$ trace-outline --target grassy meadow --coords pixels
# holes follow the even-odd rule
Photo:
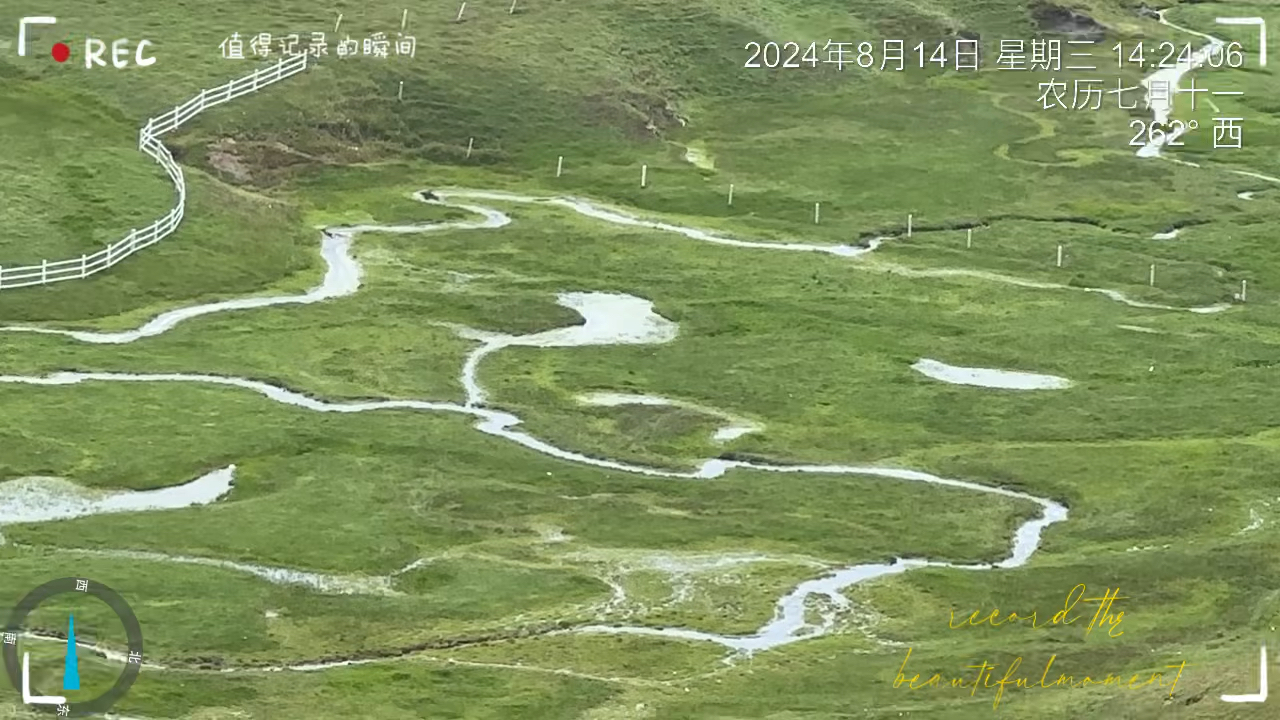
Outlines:
[[[1099,71],[1035,72],[743,67],[749,42],[853,42],[941,43],[979,32],[985,51],[1044,32],[1026,3],[1009,0],[520,1],[486,0],[409,8],[417,57],[336,58],[336,35],[397,34],[404,6],[387,3],[48,3],[58,26],[33,30],[33,56],[0,55],[0,177],[0,267],[85,254],[164,213],[174,200],[166,178],[135,146],[144,119],[269,61],[218,57],[225,36],[327,32],[330,53],[308,72],[205,113],[165,140],[187,169],[188,216],[173,236],[92,279],[0,293],[0,324],[122,331],[170,309],[231,298],[301,292],[320,283],[319,226],[468,219],[467,212],[412,201],[416,189],[454,187],[583,197],[642,216],[747,239],[838,244],[891,236],[864,258],[715,246],[672,233],[606,224],[554,206],[461,199],[509,213],[504,229],[358,236],[362,289],[339,300],[206,315],[134,344],[91,344],[51,335],[0,331],[0,376],[76,371],[209,374],[252,378],[326,400],[409,399],[462,402],[461,364],[474,347],[447,324],[521,335],[579,323],[558,292],[618,292],[645,298],[680,329],[670,344],[500,350],[479,368],[490,402],[539,439],[591,456],[684,471],[711,457],[909,468],[1051,498],[1071,508],[1026,566],[992,573],[930,567],[852,587],[835,633],[725,663],[721,646],[655,637],[572,633],[577,625],[630,624],[749,635],[773,618],[775,601],[800,583],[846,565],[912,556],[968,564],[1003,560],[1015,529],[1039,510],[1031,502],[886,478],[735,470],[713,481],[669,480],[563,462],[476,431],[469,416],[408,410],[323,414],[280,404],[247,390],[192,383],[0,384],[0,479],[59,476],[100,491],[170,487],[234,463],[235,487],[222,502],[180,510],[102,515],[0,528],[0,609],[56,576],[89,576],[122,592],[142,622],[151,664],[116,710],[131,718],[738,719],[933,718],[1264,718],[1267,706],[1221,703],[1219,694],[1255,692],[1258,642],[1276,642],[1280,495],[1270,474],[1280,457],[1274,375],[1280,332],[1277,184],[1229,171],[1279,175],[1275,70],[1257,67],[1253,30],[1213,25],[1215,16],[1280,15],[1267,3],[1180,3],[1170,20],[1244,44],[1249,67],[1196,71],[1197,81],[1246,93],[1214,101],[1247,119],[1242,150],[1212,149],[1212,109],[1178,102],[1174,116],[1202,123],[1168,161],[1133,158],[1131,110],[1042,110],[1037,83],[1094,77],[1136,86],[1144,71],[1115,65],[1113,43],[1201,42],[1143,17],[1129,0],[1082,0],[1071,5],[1109,28],[1093,49]],[[1074,586],[1122,590],[1123,635],[1071,626],[948,627],[974,610],[1053,614]],[[917,359],[1065,376],[1070,389],[1023,393],[940,383],[911,370]],[[84,35],[151,39],[158,62],[146,68],[86,70],[78,60]],[[974,678],[980,661],[1005,668],[1019,657],[1032,688],[895,688],[908,648],[910,675]],[[712,439],[722,419],[688,407],[582,406],[585,392],[651,393],[751,420],[763,429],[723,443]],[[1176,686],[1043,688],[1034,683],[1052,657],[1054,676],[1148,675],[1186,661]],[[264,580],[244,567],[302,571],[378,589],[343,594]],[[57,682],[57,644],[27,639],[43,686]],[[120,648],[111,620],[86,608],[80,638]],[[107,683],[118,665],[86,655],[86,684]],[[0,719],[28,719],[15,694],[0,693]],[[348,660],[365,662],[304,673],[275,666]],[[39,616],[39,631],[58,632],[61,605]],[[53,63],[47,45],[69,42],[73,62]],[[1164,309],[1124,304],[1089,289],[1109,290]],[[1185,309],[1231,302],[1222,314]]]

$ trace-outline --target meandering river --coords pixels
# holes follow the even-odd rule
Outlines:
[[[459,326],[458,334],[479,343],[464,362],[459,376],[467,394],[463,403],[402,399],[331,403],[262,381],[204,374],[59,372],[46,376],[0,376],[0,383],[67,386],[90,382],[172,382],[214,384],[255,392],[272,400],[316,412],[354,413],[396,408],[472,416],[475,429],[551,457],[600,468],[684,481],[707,481],[739,468],[810,476],[847,475],[889,478],[1022,500],[1040,509],[1014,532],[1008,557],[994,564],[958,564],[926,558],[900,558],[888,563],[857,563],[800,583],[777,601],[774,616],[754,633],[736,636],[684,628],[600,624],[575,628],[566,632],[639,634],[716,643],[737,652],[764,651],[833,631],[840,611],[851,603],[842,592],[852,585],[926,566],[981,571],[1019,567],[1035,554],[1045,527],[1067,519],[1067,508],[1049,498],[903,468],[849,465],[781,465],[710,458],[683,472],[594,457],[556,446],[518,429],[520,417],[487,406],[488,398],[477,376],[482,359],[509,346],[564,347],[669,342],[678,336],[678,325],[656,313],[648,299],[609,293],[563,293],[557,301],[583,315],[583,324],[517,337]],[[887,237],[856,245],[824,245],[746,240],[637,216],[585,200],[563,197],[536,197],[496,191],[454,189],[436,192],[437,201],[416,193],[417,199],[467,210],[480,220],[396,225],[335,226],[322,231],[321,254],[327,268],[321,284],[302,294],[241,298],[166,311],[131,331],[104,332],[25,326],[0,328],[4,331],[60,335],[85,343],[125,344],[160,335],[185,321],[211,314],[290,304],[309,304],[354,294],[362,284],[361,266],[351,253],[352,243],[361,232],[420,233],[447,230],[498,230],[512,221],[504,212],[487,206],[462,203],[460,199],[556,205],[603,222],[677,233],[697,241],[758,250],[813,252],[854,259],[874,251]],[[225,468],[180,487],[148,492],[91,494],[57,480],[27,479],[0,484],[0,525],[71,518],[95,513],[169,509],[216,501],[231,491],[234,468]],[[212,559],[118,550],[93,552],[142,560],[200,564],[251,573],[271,582],[303,584],[322,592],[395,593],[392,578],[340,577]],[[925,359],[915,369],[944,381],[1022,389],[1053,389],[1067,387],[1065,378],[952,366]],[[1137,307],[1214,313],[1227,307],[1178,308],[1135,301],[1114,290],[1070,287],[960,269],[894,269],[918,276],[970,275],[1032,288],[1089,291]],[[1184,66],[1155,73],[1142,82],[1149,94],[1152,81],[1177,80],[1222,45],[1217,38],[1179,28],[1211,40]],[[677,401],[639,396],[583,399],[601,405],[623,402],[681,404]],[[354,663],[343,662],[303,664],[275,669],[316,670]],[[1139,156],[1158,155],[1165,140],[1142,147]],[[1156,122],[1167,122],[1169,107],[1153,107]],[[1275,183],[1280,180],[1243,171],[1233,171]]]
[[[187,373],[58,372],[45,376],[2,375],[0,383],[63,386],[94,382],[150,383],[167,382],[212,384],[255,392],[277,402],[317,412],[349,413],[396,409],[454,413],[473,417],[475,429],[551,457],[605,469],[685,481],[714,480],[737,468],[811,476],[836,475],[869,476],[942,486],[1022,500],[1039,507],[1039,513],[1022,524],[1013,538],[1009,557],[993,565],[954,565],[940,560],[905,558],[889,563],[858,563],[800,584],[777,601],[774,617],[753,634],[738,636],[699,631],[695,629],[595,625],[578,628],[572,632],[652,634],[713,642],[738,651],[765,650],[830,632],[838,622],[836,610],[849,604],[840,591],[858,582],[928,566],[973,570],[1015,567],[1026,562],[1034,553],[1044,527],[1067,518],[1067,509],[1059,503],[1022,492],[901,468],[849,465],[780,465],[709,458],[684,472],[586,455],[552,444],[521,430],[518,416],[487,406],[487,396],[477,376],[483,358],[508,346],[565,347],[670,342],[678,336],[678,325],[656,313],[650,301],[632,296],[607,293],[563,293],[557,301],[582,315],[584,323],[523,336],[513,336],[456,326],[459,335],[479,343],[464,361],[459,378],[467,393],[463,403],[407,399],[372,400],[353,402],[325,401],[273,384],[246,378]],[[673,224],[644,220],[576,199],[538,198],[484,191],[436,192],[440,203],[475,212],[481,220],[394,226],[363,225],[328,228],[322,234],[321,249],[326,268],[321,284],[303,294],[243,298],[183,308],[163,313],[135,329],[116,333],[23,327],[6,330],[58,334],[81,342],[125,344],[160,335],[184,321],[214,313],[240,311],[286,304],[307,304],[356,293],[362,285],[361,265],[351,252],[353,240],[362,232],[413,232],[498,229],[511,222],[500,210],[450,201],[454,196],[510,202],[553,203],[610,222],[651,227],[722,245],[854,256],[875,249],[875,242],[864,248],[819,246],[800,243],[772,244],[731,238]],[[323,592],[394,592],[389,579],[340,577],[205,558],[119,551],[121,557],[208,565],[250,573],[273,582],[303,584]],[[818,622],[811,621],[815,604],[827,608]],[[24,520],[56,519],[29,514]],[[24,518],[14,517],[0,522],[22,522]]]

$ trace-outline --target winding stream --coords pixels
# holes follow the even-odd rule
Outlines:
[[[1153,124],[1168,124],[1173,108],[1173,97],[1180,81],[1187,73],[1202,66],[1213,53],[1223,52],[1225,41],[1217,37],[1172,23],[1166,19],[1167,10],[1159,10],[1156,14],[1160,23],[1179,31],[1205,39],[1208,43],[1193,53],[1189,61],[1176,61],[1174,67],[1160,69],[1143,79],[1144,99],[1153,111]],[[1135,153],[1139,157],[1161,157],[1161,149],[1188,131],[1183,127],[1164,136],[1157,142],[1147,142]],[[1226,172],[1271,183],[1280,184],[1280,178],[1273,176],[1246,170],[1227,169]],[[1153,82],[1167,82],[1170,92],[1162,102],[1151,103],[1151,86]],[[1237,192],[1237,197],[1242,200],[1254,200],[1259,190]],[[1166,158],[1182,164],[1200,168],[1199,164],[1173,158]],[[1158,236],[1154,239],[1172,239]]]
[[[686,628],[663,628],[633,625],[589,625],[562,632],[650,635],[715,643],[737,652],[764,651],[831,632],[838,624],[838,611],[851,605],[842,591],[855,584],[927,566],[976,571],[1020,567],[1037,551],[1044,528],[1067,519],[1068,509],[1055,501],[1012,490],[900,468],[847,465],[778,465],[713,458],[700,461],[692,471],[681,472],[588,456],[555,446],[517,429],[521,421],[516,415],[486,407],[487,398],[477,376],[483,358],[505,347],[568,347],[669,342],[679,334],[677,324],[657,314],[647,299],[604,293],[563,293],[557,301],[582,315],[584,324],[518,337],[457,326],[458,335],[480,343],[467,357],[460,372],[467,399],[462,403],[399,399],[329,403],[280,386],[244,378],[184,373],[163,374],[63,372],[42,376],[0,376],[1,383],[55,386],[68,386],[88,382],[172,382],[212,384],[257,392],[273,401],[316,412],[352,413],[396,409],[454,413],[471,417],[477,430],[554,458],[610,470],[687,481],[715,479],[734,469],[813,475],[871,476],[954,488],[1025,501],[1041,509],[1015,531],[1009,556],[998,563],[960,564],[920,558],[899,558],[887,563],[854,564],[799,584],[776,602],[774,617],[751,635],[727,635]],[[184,321],[209,314],[291,304],[308,304],[355,294],[361,285],[361,266],[350,252],[355,237],[362,232],[416,233],[445,230],[498,229],[512,222],[505,213],[488,207],[450,202],[453,198],[556,205],[604,222],[677,233],[698,241],[734,247],[780,251],[818,252],[852,259],[874,251],[886,238],[875,238],[858,245],[823,245],[743,240],[665,222],[648,220],[577,198],[535,197],[503,192],[458,189],[436,193],[438,201],[416,193],[416,199],[469,210],[481,220],[395,225],[340,226],[324,229],[320,250],[327,269],[320,285],[302,294],[239,298],[167,311],[131,331],[103,332],[20,326],[0,330],[58,335],[86,343],[123,344],[160,335]],[[91,495],[65,481],[29,479],[0,484],[0,524],[58,520],[98,513],[169,509],[214,502],[230,492],[235,468],[230,466],[178,487],[146,492]],[[133,559],[206,565],[250,573],[271,582],[301,584],[323,592],[394,593],[393,576],[362,578],[343,577],[213,559],[121,550],[117,551],[76,551]],[[889,266],[889,271],[919,277],[971,276],[1033,288],[1086,291],[1138,308],[1216,312],[1230,307],[1178,308],[1132,300],[1118,291],[1038,282],[979,271],[948,268],[917,269]],[[1170,79],[1171,86],[1223,44],[1221,40],[1168,23],[1161,14],[1161,22],[1211,41],[1187,63],[1157,72],[1143,81],[1149,97],[1151,81]],[[1005,387],[1064,387],[1065,379],[988,370],[977,384],[1006,383]],[[646,404],[680,404],[676,401],[646,396],[595,397],[597,405],[634,401]],[[347,660],[266,669],[308,671],[377,661]],[[917,370],[953,383],[957,371],[977,371],[938,364]],[[1167,139],[1140,148],[1139,157],[1158,156]],[[1169,107],[1153,107],[1156,122],[1167,122]],[[1237,173],[1280,184],[1280,179],[1233,169]],[[100,654],[122,660],[116,652],[94,647]],[[811,622],[814,609],[821,619]]]
[[[584,324],[514,337],[455,325],[456,333],[479,343],[462,364],[461,381],[466,391],[465,403],[402,399],[327,402],[277,385],[245,378],[188,373],[59,372],[44,376],[0,375],[0,383],[52,386],[69,386],[89,382],[174,382],[218,385],[256,392],[276,402],[316,412],[353,413],[392,409],[444,412],[470,416],[478,430],[548,456],[595,467],[675,480],[710,480],[736,469],[799,474],[871,476],[957,488],[1027,501],[1040,507],[1040,512],[1016,531],[1009,557],[997,564],[961,565],[926,559],[899,559],[892,562],[851,565],[823,577],[801,583],[777,602],[774,618],[752,634],[740,637],[680,628],[591,625],[570,632],[648,634],[714,642],[736,651],[761,651],[831,632],[837,621],[835,611],[850,604],[840,591],[858,582],[928,566],[975,570],[1014,567],[1024,564],[1036,550],[1043,528],[1067,518],[1067,509],[1059,503],[1025,493],[899,468],[847,465],[781,465],[708,458],[687,473],[589,456],[553,445],[520,430],[518,416],[485,406],[486,396],[477,376],[482,358],[507,346],[560,347],[671,342],[679,333],[677,324],[655,313],[651,302],[634,296],[604,293],[563,293],[557,301],[582,315]],[[451,203],[434,200],[479,213],[480,222],[448,222],[398,226],[364,226],[329,228],[323,234],[322,255],[327,267],[322,284],[304,294],[235,299],[169,311],[128,332],[100,332],[26,328],[10,329],[58,334],[84,342],[121,344],[159,335],[183,321],[212,313],[288,304],[305,304],[352,294],[360,288],[361,266],[351,253],[353,238],[361,232],[412,232],[451,229],[499,228],[511,222],[505,214],[493,209]],[[793,243],[773,244],[736,240],[690,228],[639,219],[573,199],[537,198],[485,192],[437,193],[508,201],[558,204],[607,221],[668,230],[717,244],[852,256],[874,248],[832,247]],[[394,592],[389,580],[343,578],[201,558],[121,551],[121,557],[208,565],[247,572],[273,582],[301,583],[322,591]],[[827,607],[820,622],[810,623],[811,605]],[[310,664],[307,669],[331,666]]]
[[[92,344],[127,344],[143,338],[158,336],[187,320],[216,313],[292,304],[309,304],[352,295],[361,287],[362,268],[350,253],[355,236],[363,232],[416,233],[437,231],[498,229],[511,224],[511,218],[499,209],[449,201],[452,197],[527,204],[543,204],[561,207],[609,223],[676,233],[695,240],[726,246],[763,250],[824,253],[853,259],[874,252],[888,237],[877,237],[856,245],[825,245],[789,242],[767,242],[738,239],[680,225],[640,218],[619,210],[576,198],[531,196],[495,191],[457,189],[435,192],[437,199],[427,199],[427,190],[414,193],[412,197],[423,202],[462,209],[478,215],[479,221],[426,222],[417,224],[337,226],[323,229],[320,250],[327,269],[321,284],[301,294],[238,298],[176,309],[162,313],[135,329],[115,332],[64,329],[25,325],[0,327],[0,332],[22,332],[62,336]],[[1120,291],[1024,279],[986,271],[957,268],[913,268],[881,262],[873,267],[912,277],[971,277],[1027,288],[1095,293],[1135,308],[1213,313],[1231,308],[1229,302],[1202,307],[1178,307],[1132,299]],[[573,346],[571,339],[568,345],[551,345],[559,335],[594,331],[594,327],[580,330],[567,328],[550,331],[550,336],[518,339],[478,330],[463,329],[463,336],[485,344],[469,361],[474,364],[493,351],[516,343],[540,347]],[[469,401],[482,402],[484,393],[475,383],[467,383]],[[576,310],[581,298],[562,296],[561,303]],[[614,300],[638,308],[645,300]],[[593,315],[597,324],[613,313]]]
[[[1166,19],[1164,9],[1156,12],[1160,23],[1180,31],[1206,39],[1208,44],[1193,52],[1188,61],[1178,60],[1173,67],[1160,68],[1142,80],[1141,85],[1144,90],[1144,101],[1153,111],[1152,125],[1168,125],[1173,108],[1173,98],[1181,78],[1191,71],[1202,66],[1213,53],[1222,52],[1225,45],[1224,41],[1213,36],[1173,24]],[[1153,142],[1149,140],[1136,153],[1138,157],[1159,157],[1161,148],[1180,137],[1186,130],[1184,126],[1164,135],[1158,140]],[[1160,101],[1151,103],[1151,86],[1155,83],[1166,84],[1168,91]]]
[[[547,204],[571,210],[587,217],[618,225],[640,227],[679,234],[691,239],[720,245],[761,250],[815,252],[853,258],[868,255],[896,236],[881,236],[853,245],[820,245],[792,242],[767,242],[739,239],[671,223],[637,217],[621,210],[578,198],[530,196],[498,191],[458,189],[436,190],[437,201],[426,199],[425,191],[414,194],[418,200],[476,211],[477,207],[448,202],[449,198],[458,198],[527,204]],[[961,268],[910,268],[889,263],[876,263],[867,265],[851,264],[856,268],[882,270],[915,277],[970,277],[1027,288],[1083,292],[1101,295],[1117,302],[1136,308],[1175,311],[1185,311],[1202,314],[1217,313],[1231,308],[1230,302],[1198,307],[1180,307],[1136,300],[1117,290],[1082,287],[1058,283],[1031,280],[984,271]],[[499,211],[488,209],[491,214]]]
[[[1256,179],[1275,184],[1280,184],[1280,178],[1250,171],[1232,170],[1228,170],[1228,172],[1239,175]],[[1237,193],[1238,198],[1244,200],[1254,200],[1257,193],[1265,191],[1261,190],[1252,190]]]

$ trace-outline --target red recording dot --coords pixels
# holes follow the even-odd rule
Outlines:
[[[52,55],[55,60],[60,63],[67,61],[70,56],[70,49],[66,44],[59,42],[54,45],[52,49]]]

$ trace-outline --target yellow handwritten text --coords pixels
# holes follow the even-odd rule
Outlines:
[[[978,672],[969,681],[962,677],[945,677],[940,673],[936,673],[926,679],[922,679],[920,674],[908,675],[907,665],[913,650],[909,648],[893,683],[894,689],[905,686],[910,690],[947,687],[970,690],[970,695],[974,696],[979,688],[996,691],[992,707],[997,710],[1007,688],[1011,686],[1017,689],[1052,688],[1083,688],[1099,685],[1130,689],[1138,689],[1155,684],[1162,688],[1168,686],[1171,699],[1182,672],[1189,665],[1186,661],[1165,667],[1178,670],[1172,680],[1166,685],[1164,671],[1132,674],[1126,683],[1124,676],[1109,673],[1104,676],[1087,675],[1080,677],[1060,673],[1055,680],[1050,680],[1052,669],[1057,656],[1053,654],[1046,663],[1038,681],[1033,681],[1027,676],[1014,677],[1023,662],[1023,657],[1016,657],[999,677],[993,674],[1000,666],[988,664],[984,659],[980,664],[966,666]]]
[[[1095,627],[1108,626],[1108,635],[1113,638],[1123,635],[1124,631],[1117,630],[1124,617],[1124,611],[1111,613],[1114,601],[1130,598],[1119,595],[1119,587],[1114,590],[1109,589],[1100,597],[1085,598],[1086,586],[1078,583],[1068,594],[1064,602],[1063,609],[1056,612],[1047,621],[1041,622],[1037,610],[1025,615],[1011,611],[1000,620],[1000,609],[994,609],[987,615],[983,616],[981,609],[974,611],[967,620],[956,621],[956,612],[952,610],[949,625],[952,629],[981,626],[985,624],[996,627],[1020,621],[1030,621],[1032,628],[1039,629],[1051,625],[1071,625],[1082,616],[1071,614],[1077,604],[1087,604],[1097,603],[1097,608],[1085,631],[1085,635],[1090,634]]]

